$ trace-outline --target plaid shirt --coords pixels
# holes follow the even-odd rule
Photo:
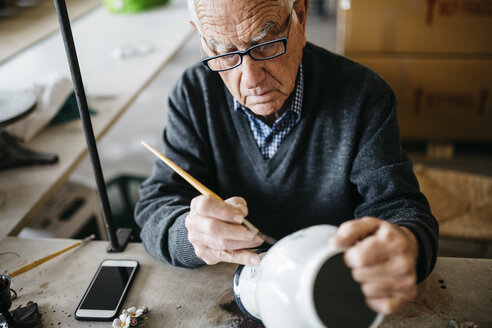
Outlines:
[[[265,159],[269,159],[273,156],[289,133],[299,121],[301,117],[303,96],[303,78],[302,63],[301,63],[296,84],[295,91],[291,104],[287,111],[279,118],[274,123],[272,127],[269,126],[251,113],[252,112],[243,106],[235,99],[234,101],[235,107],[235,111],[246,114],[250,124],[250,128],[257,143],[260,151],[262,155]]]

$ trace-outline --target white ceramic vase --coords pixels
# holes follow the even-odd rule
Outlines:
[[[240,266],[235,274],[233,283],[235,299],[242,312],[254,320],[261,321],[268,328],[297,328],[306,327],[319,328],[323,327],[336,328],[375,328],[384,318],[367,307],[359,284],[353,280],[350,271],[343,262],[343,253],[345,249],[336,248],[329,243],[330,238],[336,234],[337,227],[326,225],[319,225],[303,229],[284,237],[265,253],[261,254],[263,258],[259,266]]]

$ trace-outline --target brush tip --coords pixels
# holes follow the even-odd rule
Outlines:
[[[90,241],[91,240],[95,239],[96,235],[95,237],[95,234],[92,234],[82,240],[82,243],[86,243]]]
[[[264,240],[267,244],[274,245],[278,240],[265,234],[261,232],[258,232],[258,236]]]

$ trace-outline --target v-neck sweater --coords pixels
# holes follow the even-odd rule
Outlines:
[[[168,121],[163,134],[164,154],[224,199],[234,196],[241,196],[247,201],[249,213],[248,219],[263,232],[276,238],[281,238],[299,229],[318,224],[339,225],[345,221],[366,216],[374,216],[408,228],[415,234],[419,244],[418,279],[421,280],[430,273],[436,261],[438,225],[431,212],[425,196],[420,192],[411,162],[401,149],[394,94],[386,83],[373,71],[348,59],[308,43],[303,50],[304,90],[302,116],[272,157],[266,160],[262,157],[251,131],[247,117],[234,110],[234,100],[218,74],[208,71],[200,62],[186,70],[169,96]],[[190,203],[199,193],[184,180],[157,159],[152,174],[140,187],[141,198],[135,209],[136,221],[142,228],[141,235],[143,243],[148,252],[159,259],[177,266],[192,268],[204,265],[189,241],[184,221],[190,210]]]
[[[285,106],[287,107],[286,111],[270,126],[259,118],[249,109],[240,104],[235,98],[234,100],[234,109],[245,114],[246,115],[250,124],[250,128],[260,151],[265,159],[271,158],[285,138],[300,119],[302,108],[303,87],[304,87],[302,68],[302,62],[298,71],[295,87],[291,94],[291,100],[287,100]]]

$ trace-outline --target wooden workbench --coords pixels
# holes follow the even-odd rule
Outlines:
[[[182,47],[192,34],[192,28],[188,25],[189,15],[185,1],[173,1],[168,5],[136,14],[112,14],[100,6],[72,23],[73,33],[86,92],[90,106],[98,111],[97,115],[92,116],[93,129],[97,140],[101,138],[136,98],[139,94]],[[0,171],[0,239],[7,235],[17,235],[68,178],[87,153],[87,149],[80,119],[65,124],[48,127],[23,146],[29,149],[58,154],[59,160],[58,164],[47,166],[38,166]],[[22,90],[31,86],[32,82],[55,71],[64,73],[69,77],[69,69],[60,33],[58,32],[37,43],[0,65],[0,90]],[[123,60],[112,58],[112,52],[117,46],[136,40],[148,41],[154,50],[146,55]]]
[[[150,256],[139,243],[131,243],[123,254],[109,254],[105,252],[107,242],[95,241],[56,258],[40,266],[13,279],[12,286],[20,295],[13,303],[12,309],[29,301],[38,302],[44,326],[79,327],[111,327],[110,323],[92,322],[78,322],[72,317],[78,303],[101,261],[108,258],[125,259],[137,259],[140,263],[141,267],[123,307],[146,305],[150,307],[149,318],[149,327],[244,327],[245,319],[226,311],[224,304],[229,304],[232,300],[232,279],[237,265],[223,264],[192,270],[176,268],[158,261]],[[420,292],[419,298],[397,314],[386,317],[380,327],[425,328],[448,327],[450,320],[454,319],[459,322],[470,321],[480,324],[481,328],[492,327],[492,260],[477,259],[439,258],[435,270],[419,288]],[[73,240],[59,239],[21,239],[14,237],[6,237],[0,244],[0,274],[5,274],[27,263],[73,243]]]

